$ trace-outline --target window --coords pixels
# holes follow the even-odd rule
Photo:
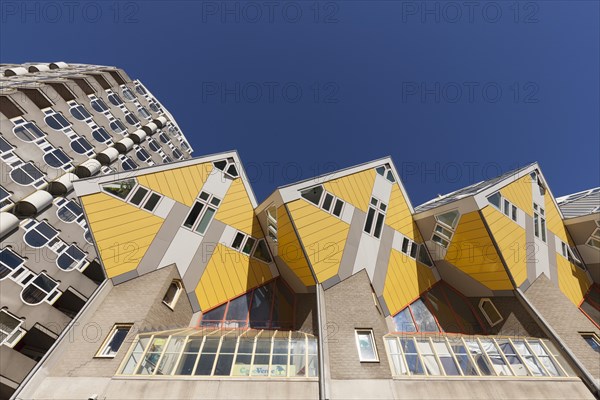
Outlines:
[[[15,316],[4,309],[0,310],[0,345],[6,345],[9,347],[13,347],[25,333],[25,330],[21,328],[23,321]]]
[[[239,177],[239,174],[233,158],[229,158],[225,160],[215,161],[213,164],[216,168],[224,172],[230,176],[230,177],[235,178]],[[167,140],[168,142],[168,137]]]
[[[587,334],[582,334],[583,338],[586,342],[592,349],[594,351],[597,353],[600,353],[600,339],[594,333],[591,333]]]
[[[123,102],[120,97],[116,94],[114,93],[112,93],[108,95],[108,99],[113,105],[117,106],[121,106],[123,103]]]
[[[114,358],[122,345],[133,324],[116,324],[112,329],[106,339],[101,348],[96,355],[96,357]]]
[[[370,205],[364,227],[364,232],[377,238],[380,238],[383,227],[387,205],[384,203],[373,197],[372,197],[370,201]]]
[[[130,157],[124,156],[123,157],[121,160],[121,166],[125,172],[126,171],[136,169],[138,168],[138,166]]]
[[[118,197],[125,200],[136,184],[136,181],[133,179],[124,180],[108,183],[102,185],[102,190],[108,193]]]
[[[81,266],[85,261],[85,253],[78,248],[74,243],[65,249],[56,259],[56,263],[59,268],[65,271],[68,271]]]
[[[34,280],[30,281],[23,289],[21,293],[21,298],[24,303],[30,305],[35,305],[39,304],[45,300],[50,301],[56,298],[59,292],[55,290],[58,286],[58,283],[49,277],[44,273],[40,273]]]
[[[385,336],[385,342],[394,376],[419,375],[440,376],[535,376],[564,376],[568,375],[555,355],[546,349],[551,344],[549,341],[529,338],[520,339],[509,339],[478,337],[466,338],[437,337],[421,338],[392,335]]]
[[[94,150],[91,144],[83,137],[79,137],[75,139],[70,143],[70,148],[71,146],[72,150],[79,154],[86,154]]]
[[[183,226],[196,232],[202,235],[205,233],[213,217],[216,212],[221,200],[205,192],[201,192],[198,198],[192,207],[185,220]]]
[[[370,330],[355,330],[356,343],[359,355],[360,362],[379,362],[377,351],[373,335],[373,331],[369,329]]]
[[[58,232],[50,225],[44,221],[40,221],[35,225],[24,234],[24,240],[30,247],[35,248],[41,248],[49,243],[58,236]]]
[[[37,127],[34,123],[30,122],[25,122],[21,119],[14,122],[18,125],[13,128],[13,133],[20,139],[26,142],[30,142],[45,136],[45,133]],[[22,124],[17,124],[19,120]]]
[[[277,208],[274,206],[270,206],[266,211],[268,231],[268,236],[275,242],[277,242]]]
[[[585,266],[584,265],[576,254],[575,249],[564,242],[561,241],[561,250],[563,257],[565,257],[570,262],[574,264],[580,268],[585,270]]]
[[[173,280],[168,289],[163,299],[163,303],[169,307],[169,308],[174,309],[176,303],[180,295],[183,290],[183,286],[181,280]]]
[[[45,154],[43,158],[46,163],[50,166],[54,168],[61,168],[64,166],[69,164],[71,160],[65,153],[62,149],[58,148]]]
[[[46,124],[55,130],[60,131],[71,126],[71,123],[60,113],[55,112],[46,115],[45,120]]]
[[[148,197],[142,208],[150,212],[152,212],[156,207],[159,202],[162,198],[163,197],[158,194],[153,192]]]
[[[179,149],[175,148],[173,150],[173,155],[175,159],[182,159],[183,157],[183,155]]]
[[[317,341],[315,337],[301,332],[286,332],[264,331],[258,336],[239,335],[233,334],[204,336],[201,329],[188,335],[184,332],[175,333],[170,336],[158,334],[152,335],[140,335],[133,344],[126,362],[120,373],[124,375],[159,375],[164,378],[170,376],[205,376],[262,377],[290,378],[299,377],[316,378],[318,374]]]
[[[132,101],[136,100],[136,99],[135,95],[131,92],[131,90],[127,88],[123,88],[122,91],[123,95],[127,101]]]
[[[143,118],[149,120],[153,117],[151,115],[145,107],[141,106],[139,107],[138,108],[138,114]]]
[[[384,165],[376,168],[376,172],[380,175],[388,180],[389,182],[394,183],[396,182],[394,175],[388,163]]]
[[[226,303],[211,309],[203,311],[202,319],[200,323],[200,327],[240,328],[293,329],[295,302],[296,304],[295,294],[282,279],[275,279],[266,284],[230,300]]]
[[[148,141],[149,146],[151,150],[155,152],[159,152],[161,149],[160,145],[152,138],[149,138]]]
[[[2,208],[13,203],[10,199],[11,195],[11,193],[9,192],[1,186],[0,187],[0,208]]]
[[[417,261],[421,262],[421,263],[430,267],[432,267],[433,263],[429,255],[429,253],[425,245],[420,243],[419,248],[417,255]]]
[[[133,126],[140,124],[140,123],[139,119],[129,112],[127,112],[125,116],[125,119],[127,123]]]
[[[101,143],[107,143],[111,141],[111,137],[104,128],[100,127],[98,127],[98,128],[92,131],[92,137],[97,141]]]
[[[445,248],[448,247],[455,231],[458,221],[460,215],[457,210],[434,216],[437,222],[434,228],[434,232],[432,235],[432,241],[440,245]]]
[[[36,186],[37,183],[43,180],[44,176],[42,172],[31,162],[25,163],[11,171],[10,175],[12,180],[16,183],[24,186],[31,185]]]
[[[57,211],[57,216],[64,222],[69,223],[74,221],[78,219],[83,216],[83,211],[81,207],[75,201],[71,200],[61,199],[57,204],[59,207]]]
[[[127,129],[123,123],[118,119],[116,119],[111,122],[110,123],[110,128],[116,133],[120,133],[126,132],[126,128]]]
[[[103,113],[109,110],[108,106],[102,100],[98,98],[94,98],[90,103],[91,107],[97,112],[99,113]]]
[[[310,202],[318,206],[319,206],[321,198],[322,195],[324,191],[323,187],[319,185],[319,186],[314,187],[309,189],[307,189],[301,192],[301,196]]]
[[[493,303],[489,298],[482,298],[479,303],[479,308],[487,321],[492,327],[496,325],[501,322],[503,318]]]
[[[164,143],[165,144],[169,143],[170,139],[162,132],[160,134],[159,132],[159,137],[160,141]]]
[[[5,247],[0,252],[0,280],[2,280],[11,274],[15,270],[20,267],[24,264],[25,260],[12,250],[11,248]]]
[[[149,161],[151,157],[149,154],[145,149],[140,147],[141,148],[138,148],[135,154],[138,159],[139,160],[143,162]]]
[[[13,146],[9,143],[4,138],[0,136],[0,154],[2,154],[10,152],[13,150]]]
[[[237,232],[230,247],[238,251],[240,251],[244,254],[248,255],[252,254],[252,257],[256,258],[267,263],[273,262],[269,252],[268,247],[263,239],[258,240],[252,237],[241,232]]]
[[[534,232],[535,236],[539,238],[546,243],[546,225],[545,212],[543,208],[537,204],[533,202],[534,212]]]
[[[77,105],[69,109],[71,115],[76,119],[80,121],[84,121],[88,120],[92,118],[91,114],[81,105]]]
[[[135,88],[136,92],[137,92],[142,95],[146,95],[147,93],[145,89],[140,85],[139,84],[135,86]]]
[[[588,245],[597,249],[600,249],[600,228],[596,228],[586,243]],[[596,224],[600,226],[598,221],[596,221]]]

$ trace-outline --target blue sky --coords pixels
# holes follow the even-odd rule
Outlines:
[[[392,155],[414,206],[436,196],[538,160],[554,194],[558,196],[600,185],[599,21],[600,11],[598,1],[486,1],[480,2],[414,1],[165,1],[27,2],[2,0],[1,7],[0,47],[1,62],[59,61],[122,66],[131,77],[141,79],[174,116],[195,149],[195,156],[234,149],[239,151],[260,202],[277,186],[385,156]]]

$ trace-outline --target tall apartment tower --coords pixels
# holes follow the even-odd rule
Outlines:
[[[118,173],[189,158],[192,150],[172,116],[140,81],[130,79],[124,71],[115,67],[56,62],[52,63],[4,64],[0,66],[1,85],[0,92],[0,186],[0,299],[0,398],[8,398],[24,378],[49,349],[105,278],[80,202],[74,196],[73,181],[79,178],[88,178],[110,173]],[[134,250],[135,243],[115,242],[100,250],[113,252],[115,258],[127,259]],[[108,224],[104,229],[125,231],[134,228]],[[152,202],[154,198],[147,198],[142,206]]]

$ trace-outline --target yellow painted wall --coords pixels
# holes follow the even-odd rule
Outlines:
[[[558,254],[556,254],[558,272],[559,288],[576,306],[579,306],[585,295],[591,285],[591,281],[589,280],[585,272]]]
[[[289,203],[286,205],[297,229],[299,237],[305,249],[317,278],[319,282],[323,282],[337,274],[345,245],[350,225],[339,219],[329,214],[303,199],[299,199]]]
[[[264,235],[255,216],[254,209],[242,180],[239,178],[233,181],[224,198],[215,216],[216,219],[245,233],[257,238],[262,238]]]
[[[214,251],[198,284],[195,290],[196,297],[202,310],[206,310],[216,306],[242,294],[247,292],[251,289],[261,285],[273,278],[268,265],[222,245],[218,244]]]
[[[482,211],[495,241],[499,248],[513,278],[517,286],[523,284],[527,278],[527,269],[526,265],[527,259],[526,251],[527,249],[526,230],[499,211],[491,206],[487,206]]]
[[[310,268],[302,250],[300,243],[294,230],[290,219],[284,206],[280,206],[277,210],[278,236],[278,255],[301,281],[304,285],[311,286],[315,284]]]
[[[492,290],[510,290],[513,288],[509,278],[483,223],[477,211],[462,215],[446,255],[445,260],[449,262],[465,273]]]
[[[136,177],[140,185],[144,186],[186,205],[191,206],[198,195],[202,187],[208,178],[213,168],[213,164],[209,162],[170,170],[152,173]]]
[[[414,240],[422,244],[422,239],[418,229],[414,221],[406,200],[398,184],[393,184],[385,222],[389,226],[393,229]]]
[[[163,223],[162,219],[105,193],[96,193],[81,198],[90,226],[91,231],[98,246],[100,257],[105,268],[107,276],[111,278],[133,270],[136,268]]]
[[[328,181],[323,184],[325,189],[341,199],[366,212],[367,212],[374,184],[376,172],[373,168],[367,170],[336,179]]]
[[[431,269],[417,262],[399,251],[392,249],[390,256],[383,293],[384,298],[391,315],[394,315],[415,299],[422,293],[432,286],[436,281],[435,277]]]
[[[545,210],[547,230],[548,229],[564,242],[573,245],[572,241],[569,238],[565,227],[563,221],[555,204],[549,192],[547,190],[544,197],[545,204],[544,206]]]
[[[507,199],[529,215],[533,216],[533,206],[532,179],[528,174],[503,187],[500,191],[502,196]]]

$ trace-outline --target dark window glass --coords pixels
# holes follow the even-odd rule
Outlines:
[[[220,306],[204,313],[202,316],[201,326],[214,326],[216,320],[220,323],[223,319],[225,312],[227,304],[224,304]]]
[[[233,242],[232,243],[232,248],[239,250],[240,247],[245,237],[245,235],[239,232],[238,232],[235,237]]]
[[[192,208],[186,219],[184,223],[184,227],[190,228],[190,230],[196,221],[204,206],[202,203],[196,202]]]
[[[47,292],[49,292],[55,288],[58,284],[54,281],[44,275],[40,275],[32,282],[35,284],[43,290]]]
[[[114,105],[117,106],[119,106],[124,103],[123,102],[120,97],[116,94],[113,93],[108,96],[109,101]]]
[[[141,148],[137,150],[136,155],[136,156],[139,160],[144,162],[151,158],[149,154],[145,149]]]
[[[448,305],[444,296],[442,285],[436,285],[423,296],[428,300],[426,304],[431,313],[436,317],[439,324],[443,331],[450,332],[459,333],[463,331],[462,327],[458,323],[458,322],[454,317],[453,310]]]
[[[498,208],[500,208],[501,196],[499,192],[498,192],[488,197],[488,200],[490,203]]]
[[[153,139],[151,138],[148,142],[151,150],[157,152],[161,149],[157,142]]]
[[[4,138],[0,137],[0,153],[4,153],[12,150],[13,148]]]
[[[418,329],[419,331],[426,332],[440,332],[433,316],[429,310],[420,298],[413,303],[411,305],[411,310]]]
[[[99,128],[93,131],[92,134],[93,138],[97,141],[101,143],[104,143],[110,140],[111,138],[104,128],[100,127]]]
[[[218,169],[222,171],[224,171],[225,167],[226,167],[227,163],[225,160],[221,160],[221,161],[214,162],[214,166]]]
[[[156,206],[161,198],[161,196],[155,193],[152,193],[149,198],[146,202],[143,208],[149,211],[153,211]]]
[[[375,228],[374,235],[376,238],[380,238],[382,229],[383,228],[384,214],[380,213],[378,213]]]
[[[372,228],[372,226],[374,219],[375,215],[375,211],[373,208],[369,208],[368,213],[365,224],[364,231],[368,233],[370,233]]]
[[[260,240],[258,243],[254,252],[254,257],[265,262],[270,263],[272,260],[268,251],[267,246],[264,240]]]
[[[139,187],[137,191],[134,194],[131,199],[131,203],[139,206],[139,205],[148,192],[148,190],[142,187]]]
[[[402,248],[402,252],[406,254],[407,254],[408,251],[409,239],[405,238],[403,239]]]
[[[184,156],[183,155],[180,150],[176,149],[174,149],[173,151],[173,155],[176,159],[180,159]]]
[[[40,303],[44,300],[47,295],[47,293],[41,290],[33,285],[29,284],[23,289],[22,293],[22,297],[24,302],[30,305],[36,305]]]
[[[227,173],[232,176],[237,178],[238,174],[237,170],[234,164],[231,164],[227,169]]]
[[[331,194],[327,193],[326,192],[325,198],[323,202],[322,208],[327,211],[329,211],[331,207],[333,201],[333,197]]]
[[[110,123],[110,127],[113,131],[117,133],[121,133],[126,131],[126,127],[125,126],[119,119],[116,119]]]
[[[81,105],[77,105],[77,106],[71,108],[70,111],[71,115],[76,119],[82,121],[83,121],[92,117],[91,116],[87,110],[82,106]]]
[[[134,126],[137,124],[139,124],[139,119],[132,114],[131,113],[127,113],[125,117],[127,123],[133,126]]]
[[[334,215],[338,217],[341,215],[342,208],[344,203],[343,202],[342,200],[338,199],[337,199],[334,207],[333,214]]]
[[[323,191],[323,187],[321,186],[317,186],[315,187],[302,192],[301,195],[304,198],[314,204],[317,205],[319,204]]]
[[[89,151],[93,149],[93,148],[89,142],[83,137],[80,137],[71,142],[71,147],[76,153],[81,154],[85,154]]]
[[[44,155],[44,161],[50,166],[56,168],[60,168],[64,165],[69,163],[70,160],[63,150],[59,149],[55,149],[50,152]]]
[[[411,245],[410,255],[412,258],[416,258],[417,252],[417,244],[413,242],[412,247]]]
[[[125,180],[114,182],[109,183],[102,185],[102,189],[107,192],[112,194],[122,199],[126,199],[129,194],[135,185],[136,183],[134,179]]]
[[[248,254],[252,251],[252,247],[253,247],[256,241],[256,239],[249,237],[248,238],[242,250],[243,253]]]
[[[13,130],[14,134],[20,139],[27,142],[33,141],[46,135],[45,133],[39,129],[36,125],[31,122],[27,122],[27,123],[17,126]]]
[[[254,292],[250,314],[250,327],[255,328],[267,328],[269,325],[269,321],[273,292],[270,284],[257,288]]]
[[[91,105],[94,110],[100,113],[102,113],[108,110],[108,106],[100,99],[96,99],[91,101]]]

